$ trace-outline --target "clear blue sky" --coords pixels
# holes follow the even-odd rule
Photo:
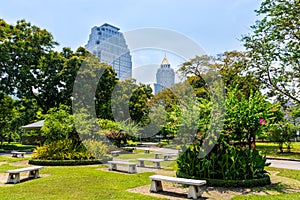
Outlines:
[[[121,31],[128,31],[134,29],[146,27],[157,27],[169,29],[179,32],[191,38],[201,45],[209,54],[214,54],[221,53],[227,50],[241,50],[242,47],[239,41],[242,35],[252,31],[248,28],[254,23],[257,17],[253,10],[258,8],[261,2],[257,0],[187,0],[183,1],[169,0],[109,0],[105,1],[101,0],[51,0],[46,1],[36,0],[0,0],[0,17],[10,23],[14,23],[19,19],[24,19],[49,31],[54,35],[55,40],[59,42],[61,46],[68,46],[74,49],[81,45],[86,44],[91,28],[96,25],[101,25],[106,22],[110,23],[121,28]]]
[[[261,0],[186,0],[182,1],[176,0],[102,0],[22,0],[0,0],[0,17],[9,23],[14,23],[20,19],[25,19],[33,24],[46,29],[53,34],[54,38],[60,45],[58,49],[64,46],[68,46],[75,50],[78,46],[84,46],[87,42],[90,30],[94,26],[99,26],[105,23],[109,23],[120,28],[123,32],[146,27],[157,27],[176,31],[192,39],[204,48],[208,54],[213,55],[226,51],[235,50],[242,50],[243,46],[239,40],[243,34],[251,33],[250,27],[258,18],[255,13],[254,10],[259,8]]]

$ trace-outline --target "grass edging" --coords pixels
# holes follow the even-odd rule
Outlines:
[[[262,178],[256,179],[238,180],[231,180],[213,179],[204,179],[208,182],[206,184],[207,186],[222,187],[253,187],[269,185],[271,183],[270,178],[271,177],[267,176]]]
[[[113,159],[111,157],[107,157],[103,159],[84,160],[46,160],[32,159],[28,161],[28,163],[34,165],[51,166],[67,166],[84,165],[101,164],[108,163],[106,162]]]

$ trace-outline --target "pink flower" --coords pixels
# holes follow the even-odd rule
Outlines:
[[[259,122],[261,125],[266,125],[266,121],[264,119],[260,119]]]
[[[197,135],[199,139],[200,138],[202,137],[202,133],[200,132],[199,131]]]

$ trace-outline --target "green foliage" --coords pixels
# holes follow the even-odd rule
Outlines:
[[[130,139],[130,136],[124,131],[110,131],[110,132],[106,134],[106,136],[113,144],[114,145],[118,147],[124,146],[129,139]]]
[[[164,147],[168,145],[169,144],[169,140],[165,139],[162,139],[158,144],[157,146],[160,147]]]
[[[83,144],[68,139],[64,139],[62,140],[57,140],[44,145],[40,147],[37,147],[32,156],[33,159],[48,160],[79,160],[94,159],[93,155],[88,151],[87,150]]]
[[[96,159],[103,159],[106,155],[108,152],[108,146],[104,144],[100,141],[97,141],[89,139],[90,140],[86,140],[82,141],[82,143],[90,154]]]
[[[85,165],[102,164],[107,163],[108,160],[112,160],[112,158],[108,157],[106,157],[102,159],[98,159],[80,160],[44,160],[32,159],[28,161],[28,163],[34,165],[51,166],[70,166],[81,165]]]
[[[117,122],[111,120],[105,119],[103,119],[99,118],[98,120],[98,124],[102,130],[119,130],[119,126]]]
[[[270,128],[268,132],[269,140],[274,142],[278,143],[278,147],[281,153],[283,153],[283,145],[284,143],[287,147],[287,151],[290,152],[291,148],[291,144],[292,140],[296,134],[297,129],[296,126],[295,126],[287,121],[283,121],[278,124],[273,124]]]
[[[61,104],[59,108],[53,108],[49,110],[49,113],[45,115],[45,118],[44,125],[41,129],[43,133],[46,137],[46,142],[51,142],[64,139],[71,138],[75,139],[77,136],[75,129],[73,116],[70,114],[70,107]]]
[[[248,51],[247,53],[251,59],[250,71],[258,78],[264,87],[269,89],[269,96],[276,96],[283,104],[285,100],[289,99],[300,104],[299,91],[299,79],[300,75],[299,71],[300,45],[300,35],[299,28],[300,20],[299,15],[300,5],[299,0],[266,0],[261,3],[260,8],[255,12],[260,16],[260,20],[258,21],[252,26],[253,34],[243,37],[244,44]]]
[[[266,165],[266,158],[260,155],[260,153],[255,149],[247,149],[231,147],[221,148],[222,147],[217,147],[207,156],[203,158],[199,158],[200,147],[199,144],[192,144],[187,148],[182,149],[182,153],[177,160],[177,164],[178,168],[177,172],[177,176],[181,177],[201,179],[201,178],[208,179],[238,180],[255,179],[267,176],[267,172],[263,169]]]
[[[226,188],[235,187],[244,187],[249,188],[263,186],[271,184],[270,177],[268,176],[265,177],[256,179],[238,180],[230,180],[212,179],[206,179],[206,184],[207,186],[220,187],[228,187]]]
[[[247,98],[236,88],[228,91],[226,103],[226,117],[224,125],[224,132],[223,137],[234,141],[244,142],[247,140],[249,146],[255,144],[255,138],[263,134],[266,129],[273,124],[281,120],[284,114],[280,110],[279,105],[273,104],[266,101],[266,97],[262,95],[259,91],[255,92],[250,92],[249,98]]]
[[[137,123],[142,124],[146,123],[150,120],[146,117],[149,112],[148,102],[152,97],[152,90],[150,86],[142,84],[137,85],[135,79],[127,79],[122,81],[119,81],[114,90],[112,97],[112,106],[114,118],[117,121],[124,121],[130,119],[130,118]]]
[[[7,74],[0,80],[1,90],[6,94],[16,95],[20,99],[35,100],[39,107],[42,108],[43,113],[47,113],[50,108],[57,107],[61,104],[71,105],[71,98],[73,84],[78,70],[87,53],[85,49],[81,47],[75,52],[68,48],[63,48],[62,52],[52,51],[57,43],[53,40],[53,36],[46,30],[30,24],[24,20],[17,21],[16,25],[7,24],[3,19],[0,19],[0,34],[1,42],[0,47],[1,51],[0,62],[0,70],[1,74]]]

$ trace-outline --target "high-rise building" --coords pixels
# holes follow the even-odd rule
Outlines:
[[[163,59],[159,69],[157,70],[156,77],[156,83],[154,84],[155,94],[159,93],[161,91],[165,88],[170,88],[175,82],[175,73],[166,57],[166,55]]]
[[[91,30],[91,33],[89,37],[89,40],[85,48],[98,57],[101,62],[105,62],[112,66],[116,72],[119,79],[121,80],[132,77],[132,64],[130,52],[127,45],[123,34],[119,31],[120,29],[116,27],[106,23],[99,27],[94,26]]]

